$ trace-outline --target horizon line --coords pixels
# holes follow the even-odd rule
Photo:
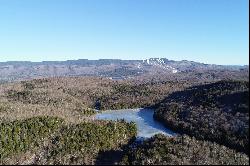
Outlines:
[[[0,61],[0,63],[17,62],[26,62],[35,63],[52,62],[62,62],[73,61],[86,60],[90,61],[107,60],[116,60],[127,61],[125,60],[130,61],[141,61],[149,59],[166,59],[170,61],[174,61],[178,62],[182,61],[186,61],[198,63],[212,65],[229,66],[249,66],[249,64],[220,64],[207,63],[201,62],[190,60],[182,59],[184,60],[174,60],[166,58],[152,58],[136,59],[119,59],[105,58],[102,58],[98,59],[75,59],[59,60],[44,60],[40,61],[24,60],[16,60],[4,61]]]

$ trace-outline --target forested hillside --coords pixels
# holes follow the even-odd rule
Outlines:
[[[171,60],[164,58],[148,58],[150,59],[138,60],[103,59],[95,60],[81,59],[77,60],[57,61],[29,62],[31,61],[18,61],[0,62],[0,82],[8,82],[49,77],[76,76],[81,76],[79,77],[87,76],[104,77],[106,78],[123,80],[130,79],[142,79],[147,80],[156,77],[159,79],[176,80],[196,80],[210,81],[224,79],[244,79],[249,76],[249,66],[238,66],[236,65],[232,66],[220,65],[206,64],[187,60],[177,61]]]
[[[164,97],[174,91],[181,89],[186,86],[191,86],[187,83],[177,82],[171,82],[173,81],[152,84],[148,83],[137,84],[136,82],[124,81],[115,81],[103,78],[87,77],[83,78],[75,77],[60,77],[62,78],[39,79],[18,82],[0,85],[0,106],[1,114],[0,118],[15,119],[14,117],[20,118],[25,117],[31,117],[35,115],[55,115],[67,119],[72,122],[81,120],[86,116],[90,116],[95,113],[94,109],[103,109],[101,110],[111,109],[134,108],[150,106],[164,99]]]
[[[186,136],[187,135],[170,138],[163,135],[157,135],[140,144],[137,144],[127,149],[126,153],[123,158],[121,164],[132,165],[248,165],[250,159],[245,155],[240,153],[236,153],[235,151],[220,145],[207,141],[199,141],[194,138]]]
[[[168,97],[158,104],[158,108],[155,110],[154,117],[169,127],[176,131],[190,135],[202,140],[210,140],[248,154],[249,136],[249,82],[231,81],[220,81],[215,83],[197,86],[194,86],[183,91],[175,92],[168,96]]]
[[[121,80],[117,81],[98,77],[56,77],[0,84],[0,164],[123,164],[247,164],[249,159],[247,149],[249,137],[249,89],[249,83],[244,81],[223,81],[208,83],[203,82],[173,81],[155,81]],[[171,138],[159,135],[139,143],[135,139],[137,129],[134,123],[128,123],[123,120],[117,121],[98,121],[93,118],[96,113],[96,109],[104,110],[111,109],[137,108],[146,107],[156,108],[154,118],[162,122],[168,127],[180,134],[188,134],[189,136],[179,136]]]
[[[0,133],[1,131],[0,140],[0,164],[75,164],[93,164],[97,161],[99,153],[104,151],[117,150],[135,138],[136,132],[136,126],[132,123],[127,123],[123,121],[115,122],[96,121],[94,122],[84,122],[77,124],[67,124],[63,119],[54,117],[34,117],[23,120],[18,120],[11,122],[4,122],[0,123]]]

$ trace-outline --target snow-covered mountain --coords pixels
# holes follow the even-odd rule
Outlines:
[[[169,64],[169,60],[165,58],[148,58],[150,59],[145,59],[142,61],[142,65],[149,65],[161,68],[167,70],[171,71],[172,73],[176,73],[179,71],[176,68],[170,65]]]
[[[90,60],[86,59],[75,60],[61,61],[48,61],[38,62],[20,61],[0,62],[0,80],[7,81],[24,79],[41,78],[45,77],[64,76],[99,76],[111,78],[116,78],[120,79],[138,77],[136,76],[141,76],[145,77],[158,75],[159,76],[180,77],[180,75],[186,76],[191,73],[196,73],[200,77],[201,74],[206,72],[213,73],[218,72],[216,73],[224,72],[224,75],[232,75],[232,71],[236,75],[240,75],[237,73],[244,73],[248,74],[249,70],[248,66],[227,66],[219,65],[207,64],[184,60],[180,61],[169,60],[166,58],[150,58],[142,60],[131,60],[109,59]],[[213,77],[213,74],[209,74]]]

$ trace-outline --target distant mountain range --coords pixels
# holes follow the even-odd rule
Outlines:
[[[188,73],[200,73],[204,74],[205,73],[214,71],[214,73],[219,72],[229,72],[240,75],[247,76],[249,72],[249,66],[220,65],[207,64],[184,60],[180,61],[169,60],[165,58],[151,58],[143,60],[131,60],[109,59],[90,60],[86,59],[73,60],[61,61],[46,61],[40,62],[20,61],[16,61],[0,62],[0,80],[5,81],[22,80],[27,79],[48,77],[59,76],[96,76],[107,77],[111,79],[125,79],[138,77],[159,76],[163,76],[176,77],[173,75],[184,76]]]

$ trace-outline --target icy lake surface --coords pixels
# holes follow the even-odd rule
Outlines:
[[[146,109],[140,108],[138,109],[133,109],[115,110],[111,110],[105,111],[101,113],[97,113],[95,117],[97,119],[108,120],[112,120],[123,119],[128,122],[134,121],[136,123],[137,127],[137,137],[140,138],[147,138],[151,137],[156,134],[161,133],[168,136],[174,136],[175,134],[174,132],[168,129],[160,123],[159,122],[154,120],[153,117],[153,112],[155,112],[151,109]]]

